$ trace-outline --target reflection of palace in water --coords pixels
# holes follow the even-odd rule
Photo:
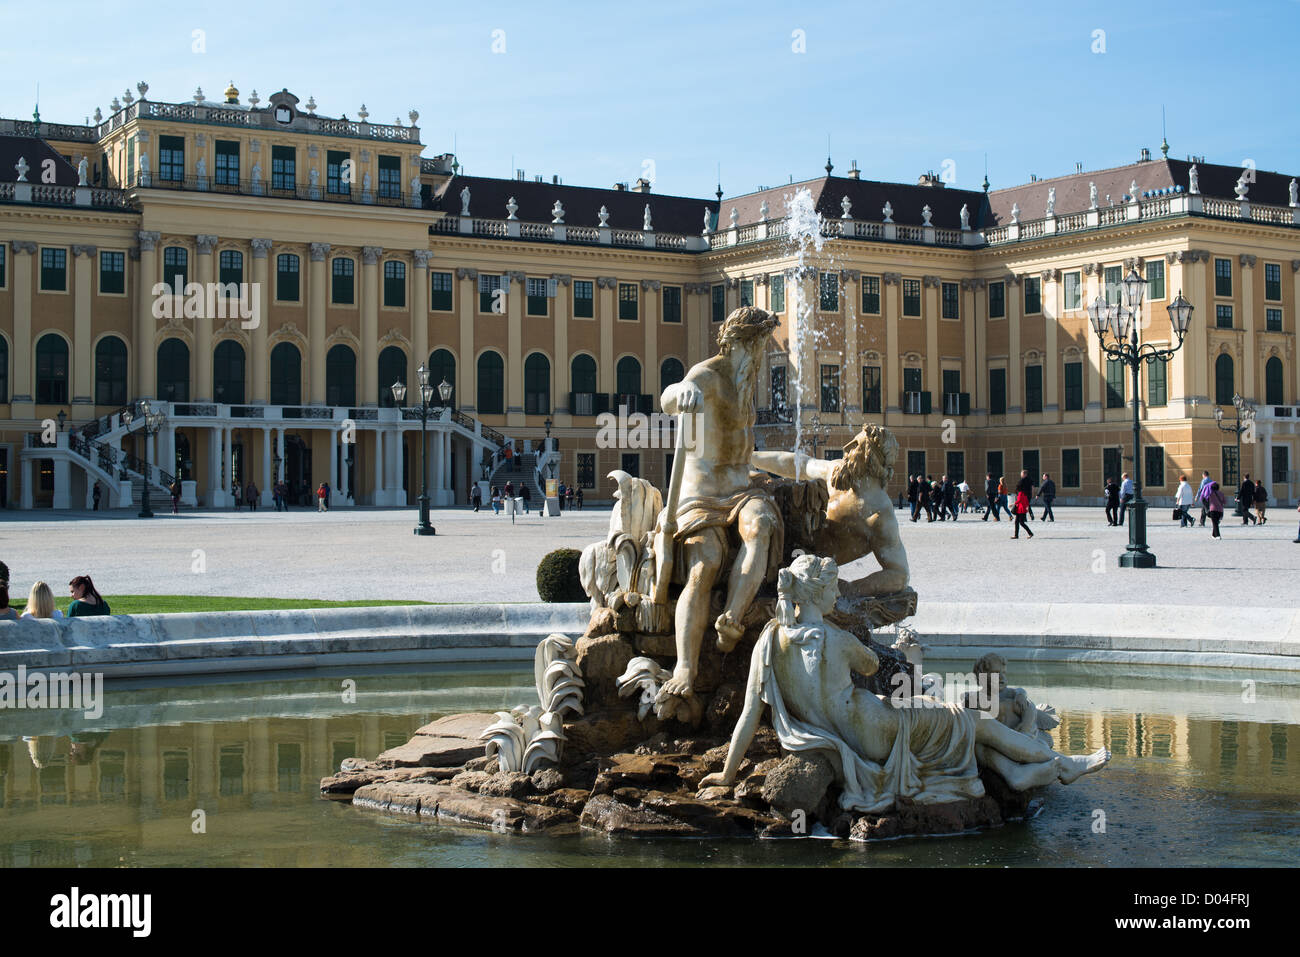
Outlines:
[[[407,741],[428,715],[366,715],[324,719],[273,718],[221,723],[141,727],[63,737],[45,736],[0,742],[0,867],[89,863],[89,848],[79,853],[71,838],[95,840],[107,837],[139,848],[179,842],[191,835],[189,820],[194,808],[223,817],[222,831],[239,834],[242,842],[257,842],[259,830],[278,845],[285,840],[270,833],[284,819],[258,812],[318,801],[318,781],[350,756],[372,756]],[[74,816],[49,812],[60,807],[85,809]],[[237,816],[238,827],[232,828],[226,814]],[[299,863],[292,857],[265,863]]]

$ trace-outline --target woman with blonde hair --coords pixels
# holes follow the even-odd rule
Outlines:
[[[43,581],[37,581],[32,585],[22,618],[49,619],[60,619],[64,617],[61,611],[56,607],[52,591],[49,585]]]

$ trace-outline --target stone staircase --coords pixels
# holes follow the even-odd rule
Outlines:
[[[511,483],[517,495],[519,488],[525,486],[529,489],[532,505],[536,508],[544,499],[544,492],[537,482],[536,467],[536,453],[525,453],[513,456],[510,460],[504,461],[492,472],[489,485],[503,489],[507,482]]]

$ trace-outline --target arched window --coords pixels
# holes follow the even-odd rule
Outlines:
[[[190,355],[188,347],[182,340],[175,338],[168,338],[159,345],[157,356],[157,397],[162,400],[185,403],[190,400]]]
[[[439,385],[444,381],[455,387],[456,378],[455,358],[449,350],[443,349],[437,349],[430,355],[428,366],[429,380],[435,389],[435,401],[441,403],[441,395],[437,390]],[[454,390],[448,404],[455,408],[456,398]]]
[[[270,404],[282,406],[295,406],[301,404],[301,355],[297,347],[289,342],[281,342],[272,349],[270,357]]]
[[[168,247],[164,249],[163,264],[163,282],[172,287],[175,294],[183,294],[184,287],[187,282],[188,266],[188,251],[181,247]]]
[[[242,405],[245,400],[245,354],[243,348],[237,341],[227,339],[218,344],[213,355],[213,376],[215,399],[219,404]]]
[[[1235,391],[1234,378],[1234,367],[1232,358],[1227,353],[1218,355],[1215,364],[1215,391],[1217,405],[1231,405]]]
[[[1265,402],[1269,405],[1284,405],[1284,376],[1282,360],[1275,356],[1269,359],[1265,368]]]
[[[631,356],[626,356],[619,360],[616,369],[616,390],[619,395],[639,395],[641,387],[641,366],[638,360]]]
[[[661,392],[670,386],[679,382],[684,378],[684,367],[680,360],[673,358],[667,358],[661,365],[661,383],[660,388]]]
[[[406,366],[406,355],[398,346],[389,346],[382,351],[378,360],[378,403],[380,407],[393,407],[395,403],[391,388],[395,381],[407,382]],[[407,404],[418,405],[420,400],[417,388],[407,395]]]
[[[497,352],[487,351],[479,357],[477,365],[477,411],[481,414],[502,414],[504,410],[504,365],[502,357]]]
[[[9,402],[8,392],[9,370],[9,353],[8,342],[2,337],[0,337],[0,404]]]
[[[581,354],[574,357],[571,362],[571,386],[574,393],[584,394],[596,392],[597,383],[597,369],[595,360],[589,355]]]
[[[68,348],[65,340],[53,333],[44,335],[39,341],[36,350],[36,404],[65,404],[68,400]]]
[[[127,401],[127,349],[125,343],[117,336],[104,336],[96,346],[95,365],[95,405],[124,406]]]
[[[526,358],[524,372],[525,384],[525,414],[547,415],[550,411],[550,366],[548,358],[540,353],[532,353]]]
[[[326,403],[331,406],[354,406],[356,402],[356,364],[355,353],[347,345],[337,344],[327,352],[326,367]]]

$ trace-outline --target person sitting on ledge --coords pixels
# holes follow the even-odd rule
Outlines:
[[[100,616],[106,616],[111,615],[111,610],[109,605],[97,591],[90,576],[85,575],[74,577],[69,584],[72,600],[68,607],[67,617]]]
[[[878,657],[855,637],[823,620],[838,598],[838,567],[832,559],[803,554],[779,574],[777,614],[768,624],[753,651],[742,713],[733,733],[723,771],[705,776],[700,787],[732,786],[766,704],[771,710],[771,722],[783,748],[789,751],[823,750],[836,768],[841,808],[870,812],[888,811],[900,794],[919,803],[937,803],[984,796],[978,773],[977,750],[1013,790],[1023,791],[1057,781],[1067,784],[1106,765],[1111,755],[1105,748],[1087,756],[1065,756],[1041,741],[961,706],[923,695],[886,698],[853,686],[852,672],[868,676],[878,670]]]

